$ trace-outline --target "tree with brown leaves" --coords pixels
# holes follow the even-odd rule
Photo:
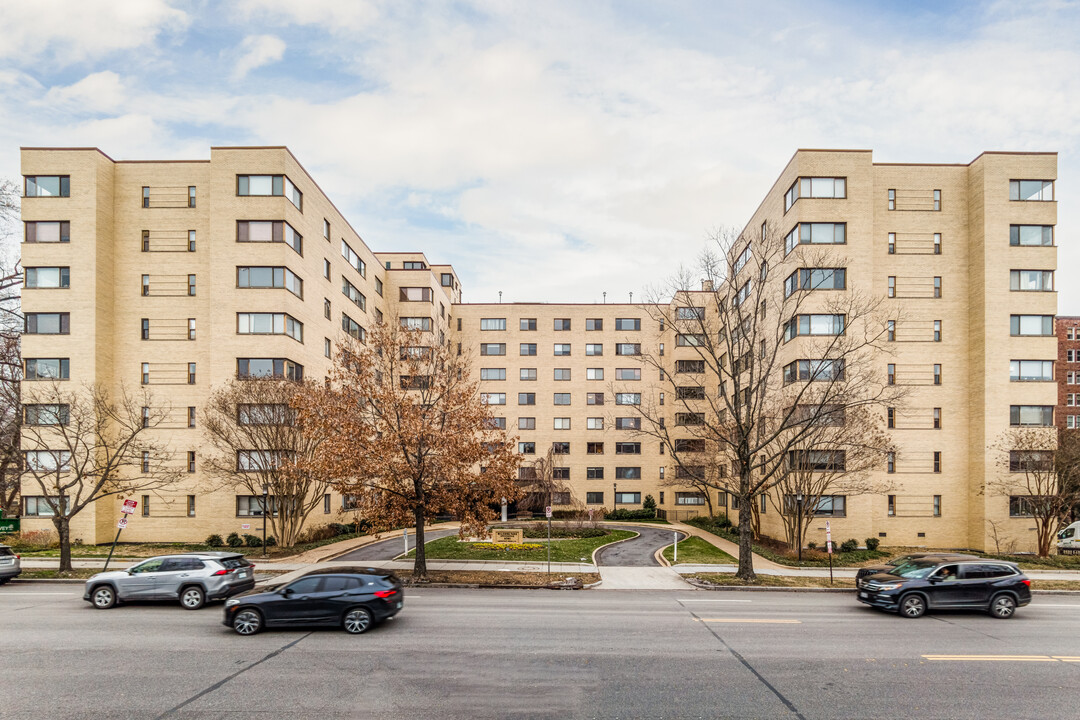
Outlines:
[[[24,414],[22,446],[27,457],[22,470],[23,479],[32,483],[41,494],[60,540],[60,571],[72,571],[70,551],[70,521],[93,503],[110,496],[166,489],[180,481],[184,470],[174,451],[154,436],[153,430],[169,420],[169,408],[156,405],[153,397],[147,392],[132,394],[122,387],[115,396],[99,384],[69,389],[66,382],[34,383],[33,392],[24,393]]]
[[[207,458],[204,465],[220,486],[231,489],[242,488],[260,502],[265,488],[270,508],[260,508],[268,516],[271,532],[281,546],[288,547],[295,545],[311,512],[322,504],[331,484],[325,476],[312,471],[322,437],[300,422],[292,405],[304,388],[304,383],[285,379],[254,378],[236,378],[212,392],[203,414],[204,434],[216,452]]]
[[[471,375],[468,359],[454,355],[428,331],[404,328],[395,319],[368,332],[366,344],[343,338],[327,387],[307,389],[295,402],[301,422],[326,438],[319,451],[314,470],[332,479],[335,487],[354,501],[364,517],[381,529],[413,525],[417,536],[413,579],[426,580],[427,570],[424,542],[424,523],[446,513],[461,521],[461,535],[482,536],[502,499],[514,500],[520,494],[514,483],[520,461],[512,438],[497,423]]]
[[[18,516],[19,469],[21,464],[20,440],[21,432],[21,402],[19,397],[22,368],[20,338],[23,327],[23,320],[20,308],[20,291],[23,281],[23,273],[17,260],[9,260],[14,225],[18,221],[20,188],[13,180],[2,180],[0,184],[0,510]]]

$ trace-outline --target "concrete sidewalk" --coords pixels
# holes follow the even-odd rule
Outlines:
[[[669,526],[662,527],[670,527],[686,533],[691,536],[698,537],[720,549],[738,560],[739,554],[739,548],[737,544],[703,530],[695,526],[677,522],[671,522]],[[786,569],[786,567],[753,553],[753,561],[755,570],[761,569],[778,570]]]

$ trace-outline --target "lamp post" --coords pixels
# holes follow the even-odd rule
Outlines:
[[[613,516],[617,508],[617,483],[613,483],[613,506],[612,504],[613,510]]]
[[[801,535],[803,515],[802,505],[803,505],[803,493],[798,493],[796,497],[797,501],[797,535],[796,539],[798,550],[798,560],[801,564],[802,556],[802,544]]]
[[[262,556],[267,558],[267,525],[268,503],[268,486],[264,484],[262,490],[263,537],[263,551]]]

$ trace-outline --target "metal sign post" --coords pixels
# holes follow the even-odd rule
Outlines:
[[[547,572],[550,577],[551,569],[551,530],[552,506],[546,506],[545,511],[547,519],[548,530],[547,545]]]
[[[404,551],[407,556],[409,551],[408,534],[408,528],[403,529],[404,547]]]
[[[832,585],[834,581],[833,578],[833,550],[831,538],[831,525],[829,521],[826,521],[827,551],[829,559],[830,577],[830,584]]]
[[[103,569],[103,572],[107,571],[110,562],[115,550],[121,532],[127,525],[129,515],[133,514],[137,506],[137,501],[130,500],[125,500],[121,510],[123,516],[118,522],[118,530],[111,549]]]
[[[673,564],[677,564],[677,559],[678,543],[679,539],[678,536],[679,534],[676,530],[674,533],[674,553]]]

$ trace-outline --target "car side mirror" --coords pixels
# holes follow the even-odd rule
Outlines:
[[[934,584],[939,582],[943,579],[939,576],[933,576],[927,579],[932,584]]]
[[[133,569],[127,569],[126,571],[129,576],[131,576],[135,574]]]
[[[287,596],[292,595],[295,591],[290,587],[285,587],[281,592],[282,595]]]

